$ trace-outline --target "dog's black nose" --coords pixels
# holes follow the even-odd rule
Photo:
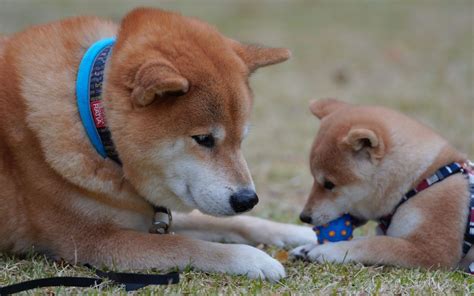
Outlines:
[[[306,223],[311,224],[312,220],[311,216],[306,214],[307,213],[301,213],[299,217],[302,222]]]
[[[236,213],[239,213],[247,211],[253,208],[258,202],[258,197],[254,190],[244,189],[233,194],[230,198],[230,203],[233,209]]]

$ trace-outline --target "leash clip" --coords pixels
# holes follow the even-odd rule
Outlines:
[[[471,161],[471,160],[467,160],[462,164],[461,168],[461,172],[464,174],[474,174],[474,162]]]
[[[152,225],[149,230],[149,233],[156,234],[170,234],[169,230],[172,224],[172,215],[171,211],[167,208],[163,207],[154,207],[155,212],[154,214],[154,218],[152,224]]]
[[[466,163],[467,167],[471,170],[474,170],[474,162],[470,161],[472,160],[467,160]]]

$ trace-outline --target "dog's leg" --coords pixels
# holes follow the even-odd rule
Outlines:
[[[195,211],[189,214],[176,213],[174,216],[174,222],[172,230],[183,235],[210,241],[241,243],[254,245],[262,243],[280,247],[287,246],[293,246],[311,243],[316,243],[316,238],[314,232],[309,227],[280,223],[249,216],[238,216],[222,218],[211,217]]]
[[[103,265],[116,267],[120,269],[145,269],[156,268],[164,271],[176,268],[181,270],[190,267],[207,272],[222,272],[231,274],[246,275],[251,278],[259,278],[273,280],[277,280],[285,276],[284,268],[280,263],[264,252],[251,246],[235,244],[224,244],[207,242],[170,234],[164,235],[142,233],[129,230],[113,230],[96,228],[94,231],[62,242],[63,252],[59,255],[67,260],[93,264],[97,266]],[[71,250],[75,250],[74,254]]]
[[[384,265],[391,265],[410,268],[417,267],[443,267],[452,268],[456,266],[457,260],[453,258],[450,253],[447,257],[440,249],[433,245],[427,245],[420,242],[422,241],[413,242],[403,238],[384,236],[375,236],[348,241],[318,245],[313,244],[299,247],[291,251],[290,255],[295,258],[306,259],[310,261],[322,263],[323,262],[345,263],[352,262],[357,262],[369,265],[379,264]]]

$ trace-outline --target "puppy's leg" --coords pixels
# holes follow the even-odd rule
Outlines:
[[[291,256],[297,258],[301,258],[316,262],[332,262],[337,263],[358,262],[369,265],[377,264],[398,266],[411,268],[416,267],[442,267],[453,268],[456,264],[456,259],[453,260],[451,255],[447,256],[438,250],[433,244],[427,245],[423,245],[420,241],[412,242],[403,238],[399,238],[386,236],[376,236],[350,241],[346,241],[321,245],[311,245],[299,247],[291,251]]]
[[[94,231],[77,235],[70,239],[61,242],[61,251],[59,255],[68,260],[89,263],[99,266],[103,265],[117,267],[123,269],[145,269],[156,268],[162,270],[177,268],[181,270],[189,266],[201,271],[210,272],[222,272],[232,274],[246,275],[251,278],[259,278],[273,280],[277,280],[285,276],[284,268],[280,263],[262,251],[248,245],[227,245],[196,240],[176,235],[162,235],[142,233],[128,230],[113,230],[105,228],[101,229],[96,227]]]
[[[222,218],[211,217],[195,211],[189,214],[176,213],[174,216],[174,222],[172,230],[178,233],[200,239],[212,241],[241,243],[255,245],[260,243],[279,246],[293,246],[311,243],[316,243],[316,238],[314,232],[308,227],[275,222],[255,217],[247,216],[238,216]]]

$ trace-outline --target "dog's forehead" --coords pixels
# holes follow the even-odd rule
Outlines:
[[[311,172],[316,179],[321,183],[324,179],[328,179],[339,184],[347,184],[357,180],[353,170],[354,168],[354,163],[352,162],[350,154],[338,145],[338,136],[334,134],[337,131],[330,129],[326,129],[319,134],[315,140],[310,156],[310,164]]]
[[[354,168],[352,162],[342,155],[335,155],[337,154],[327,156],[321,155],[315,158],[315,161],[312,161],[311,167],[311,171],[316,181],[317,181],[322,185],[325,180],[329,180],[337,184],[337,186],[346,185],[350,184],[358,180],[356,175],[353,170]]]
[[[252,105],[252,96],[250,91],[245,83],[235,83],[231,86],[225,86],[207,83],[194,91],[192,98],[190,98],[187,108],[190,114],[192,113],[196,114],[198,120],[209,126],[215,127],[219,126],[225,134],[232,136],[235,135],[240,137],[246,133]]]
[[[252,103],[252,97],[246,85],[242,85],[239,89],[236,90],[237,92],[227,98],[224,103],[225,104],[222,119],[224,128],[230,136],[234,136],[240,139],[248,132],[249,119],[251,111]]]
[[[322,123],[317,135],[314,141],[311,151],[310,158],[311,166],[317,166],[315,167],[323,166],[328,163],[328,159],[332,159],[337,157],[340,152],[338,148],[337,141],[337,135],[335,135],[333,130],[328,126]]]
[[[187,121],[181,125],[188,129],[198,126],[212,129],[217,126],[221,127],[228,137],[243,137],[249,117],[253,99],[248,83],[249,69],[233,49],[231,42],[213,27],[194,19],[184,18],[178,15],[170,14],[168,22],[158,23],[156,27],[151,27],[144,22],[141,30],[150,34],[141,34],[140,38],[132,36],[141,41],[136,44],[156,54],[170,63],[189,83],[189,94],[184,102],[174,105],[186,114]],[[136,15],[151,21],[155,20],[152,13]]]

